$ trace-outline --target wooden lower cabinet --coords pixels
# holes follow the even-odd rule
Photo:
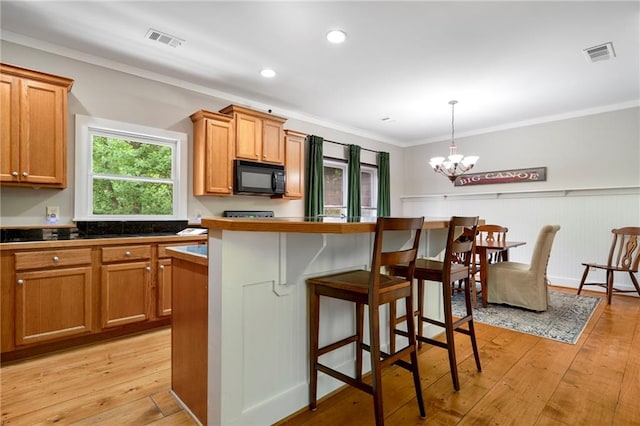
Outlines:
[[[0,243],[0,361],[4,363],[36,355],[155,328],[170,325],[172,313],[172,258],[165,252],[168,246],[190,244],[206,244],[207,236],[179,237],[139,238],[97,239],[83,241],[19,243]]]
[[[34,271],[20,272],[16,274],[16,308],[15,339],[17,345],[48,341],[54,339],[84,334],[91,331],[91,303],[92,299],[91,288],[92,266]]]
[[[102,328],[117,326],[149,320],[149,289],[151,282],[151,268],[149,262],[129,262],[102,266],[101,294],[102,316]]]
[[[207,391],[208,353],[207,349],[208,311],[208,266],[173,257],[172,273],[173,279],[172,301],[173,305],[172,318],[172,390],[199,420],[203,424],[207,424]]]

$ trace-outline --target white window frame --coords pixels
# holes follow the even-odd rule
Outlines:
[[[75,155],[75,188],[74,221],[87,221],[94,220],[109,221],[132,220],[144,221],[149,220],[187,220],[187,180],[186,176],[188,156],[187,151],[187,134],[168,130],[143,126],[135,124],[76,114],[75,119],[76,140]],[[173,182],[173,215],[93,215],[92,138],[94,134],[110,137],[122,138],[172,147],[173,159],[172,176],[168,181]]]
[[[360,168],[361,168],[360,173],[369,173],[372,175],[371,186],[372,207],[361,207],[363,217],[377,217],[378,185],[378,168],[369,164],[361,163]],[[347,212],[347,200],[348,178],[348,163],[343,161],[335,160],[325,157],[323,160],[323,167],[328,166],[341,169],[343,170],[343,205],[341,206],[323,204],[323,213],[327,207],[332,208],[341,208],[341,214],[346,216]],[[363,214],[366,212],[374,213],[371,215]]]

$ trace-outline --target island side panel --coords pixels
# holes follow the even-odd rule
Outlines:
[[[308,402],[308,333],[306,277],[350,269],[369,267],[371,251],[371,234],[285,234],[285,238],[278,232],[250,232],[210,230],[209,249],[209,424],[266,424],[275,422],[306,406]],[[353,308],[346,304],[324,299],[321,303],[321,341],[345,336],[353,331]],[[295,253],[304,251],[307,245],[319,247],[318,238],[325,239],[326,244],[299,277],[283,276],[288,261],[297,261]],[[329,356],[327,363],[352,374],[354,353],[353,347]],[[319,395],[324,395],[340,386],[339,382],[325,377],[319,385]],[[284,285],[290,289],[286,292],[276,291]]]
[[[208,326],[207,299],[208,294],[207,283],[207,266],[175,256],[172,260],[172,306],[173,310],[172,327],[172,390],[180,400],[202,424],[207,424],[207,330]]]

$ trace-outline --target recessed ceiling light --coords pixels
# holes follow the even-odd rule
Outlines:
[[[344,31],[340,30],[332,30],[327,33],[326,37],[328,41],[335,44],[339,44],[345,41],[346,37],[346,33]]]
[[[276,72],[274,70],[266,68],[267,69],[262,69],[260,72],[261,75],[266,78],[272,78],[276,76]]]

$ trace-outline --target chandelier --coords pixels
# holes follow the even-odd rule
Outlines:
[[[429,163],[435,172],[440,173],[449,178],[452,183],[459,177],[471,169],[475,164],[479,158],[478,156],[464,156],[457,153],[454,137],[454,106],[459,101],[453,100],[449,101],[452,111],[451,130],[451,142],[449,155],[445,160],[445,157],[435,157],[431,158]]]

